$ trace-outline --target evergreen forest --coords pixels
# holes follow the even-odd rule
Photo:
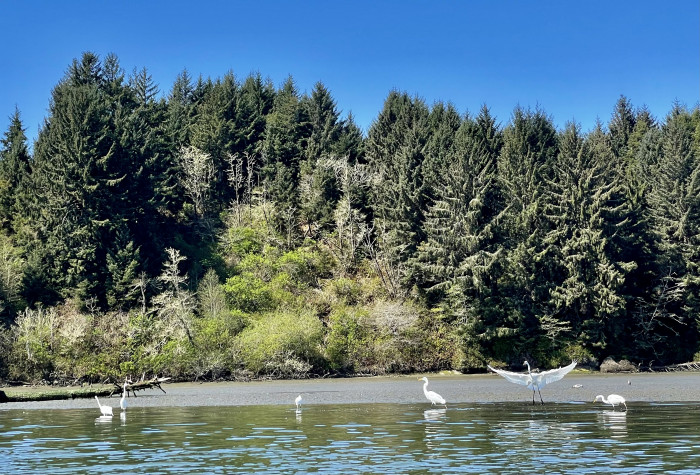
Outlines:
[[[501,123],[485,105],[475,113],[459,113],[451,103],[426,104],[421,98],[391,90],[368,130],[362,132],[350,114],[342,116],[329,90],[319,81],[310,93],[301,93],[291,76],[277,87],[258,73],[239,78],[230,71],[216,80],[179,73],[169,91],[160,91],[146,68],[126,73],[115,56],[86,53],[74,60],[50,94],[48,113],[31,148],[17,109],[0,143],[0,379],[11,381],[97,381],[150,374],[181,380],[283,378],[454,370],[481,373],[487,365],[519,365],[525,358],[545,369],[575,360],[594,368],[610,357],[648,366],[700,360],[700,109],[676,103],[659,119],[621,95],[608,117],[586,132],[573,121],[559,130],[544,110],[518,107]]]

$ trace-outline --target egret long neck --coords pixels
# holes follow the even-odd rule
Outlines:
[[[531,370],[529,362],[526,361],[525,363],[527,367],[528,371],[528,373],[531,373]]]
[[[423,387],[424,394],[426,394],[427,396],[428,390],[427,391],[428,381],[425,381]]]

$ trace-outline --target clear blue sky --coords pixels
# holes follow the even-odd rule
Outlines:
[[[589,131],[598,117],[606,124],[621,93],[627,96],[635,106],[647,105],[653,114],[662,120],[675,99],[693,108],[700,96],[700,4],[697,0],[661,1],[495,1],[485,0],[421,1],[218,1],[4,1],[0,7],[0,133],[4,134],[16,104],[19,108],[31,143],[47,112],[51,90],[63,76],[72,59],[89,50],[103,57],[114,52],[127,72],[146,66],[163,94],[167,94],[179,72],[186,68],[193,76],[220,77],[230,70],[241,80],[256,70],[279,86],[290,73],[301,92],[310,92],[318,80],[330,90],[344,116],[350,111],[365,131],[381,109],[388,92],[394,88],[423,98],[429,105],[439,100],[453,103],[460,112],[475,112],[486,103],[502,124],[507,123],[515,106],[543,108],[559,127],[574,119]]]

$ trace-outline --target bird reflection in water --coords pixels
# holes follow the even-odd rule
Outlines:
[[[440,409],[429,409],[424,411],[424,420],[431,422],[435,422],[445,418],[446,412],[445,407]]]
[[[579,437],[580,428],[577,424],[566,422],[560,422],[555,420],[527,419],[516,420],[512,419],[507,419],[495,425],[490,431],[493,435],[493,439],[497,442],[502,449],[505,449],[516,446],[520,448],[533,448],[542,443],[549,443],[561,445],[566,443]]]
[[[120,418],[121,424],[122,426],[126,425],[126,412],[124,411],[123,410],[120,414]]]
[[[626,438],[628,434],[627,427],[627,412],[609,410],[598,413],[598,422],[606,429],[611,430],[611,438]]]
[[[445,432],[443,421],[446,416],[446,410],[444,407],[439,409],[429,409],[424,411],[423,413],[425,421],[424,429],[425,433],[425,441],[426,445],[429,449],[434,450],[440,447],[442,443],[442,438],[447,435]]]
[[[112,422],[112,416],[100,416],[95,419],[95,423],[97,424],[110,423]]]

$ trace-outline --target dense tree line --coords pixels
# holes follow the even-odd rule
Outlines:
[[[276,87],[257,73],[241,79],[230,72],[219,79],[193,78],[183,70],[167,94],[161,94],[145,68],[126,75],[114,54],[102,59],[87,52],[72,63],[51,93],[49,111],[30,154],[19,111],[14,112],[0,148],[0,295],[4,325],[2,372],[19,377],[49,377],[72,344],[43,340],[38,327],[62,329],[78,315],[93,330],[80,332],[85,351],[112,352],[114,360],[82,374],[113,374],[138,368],[137,359],[150,362],[146,369],[188,377],[245,372],[286,375],[331,371],[379,372],[448,368],[477,370],[490,361],[514,362],[525,356],[548,366],[574,358],[595,363],[609,356],[643,362],[671,363],[697,358],[700,303],[700,111],[676,103],[662,120],[620,97],[609,122],[584,132],[575,122],[558,131],[545,111],[516,108],[508,122],[501,125],[485,105],[474,115],[461,115],[451,104],[426,102],[392,90],[365,136],[349,114],[343,118],[328,88],[317,82],[310,94],[300,93],[291,77]],[[141,338],[127,344],[125,335],[110,340],[94,329],[123,318]],[[32,369],[20,369],[23,360],[36,360],[42,351],[48,356]],[[280,337],[271,344],[258,338]],[[174,368],[188,360],[188,370]]]

